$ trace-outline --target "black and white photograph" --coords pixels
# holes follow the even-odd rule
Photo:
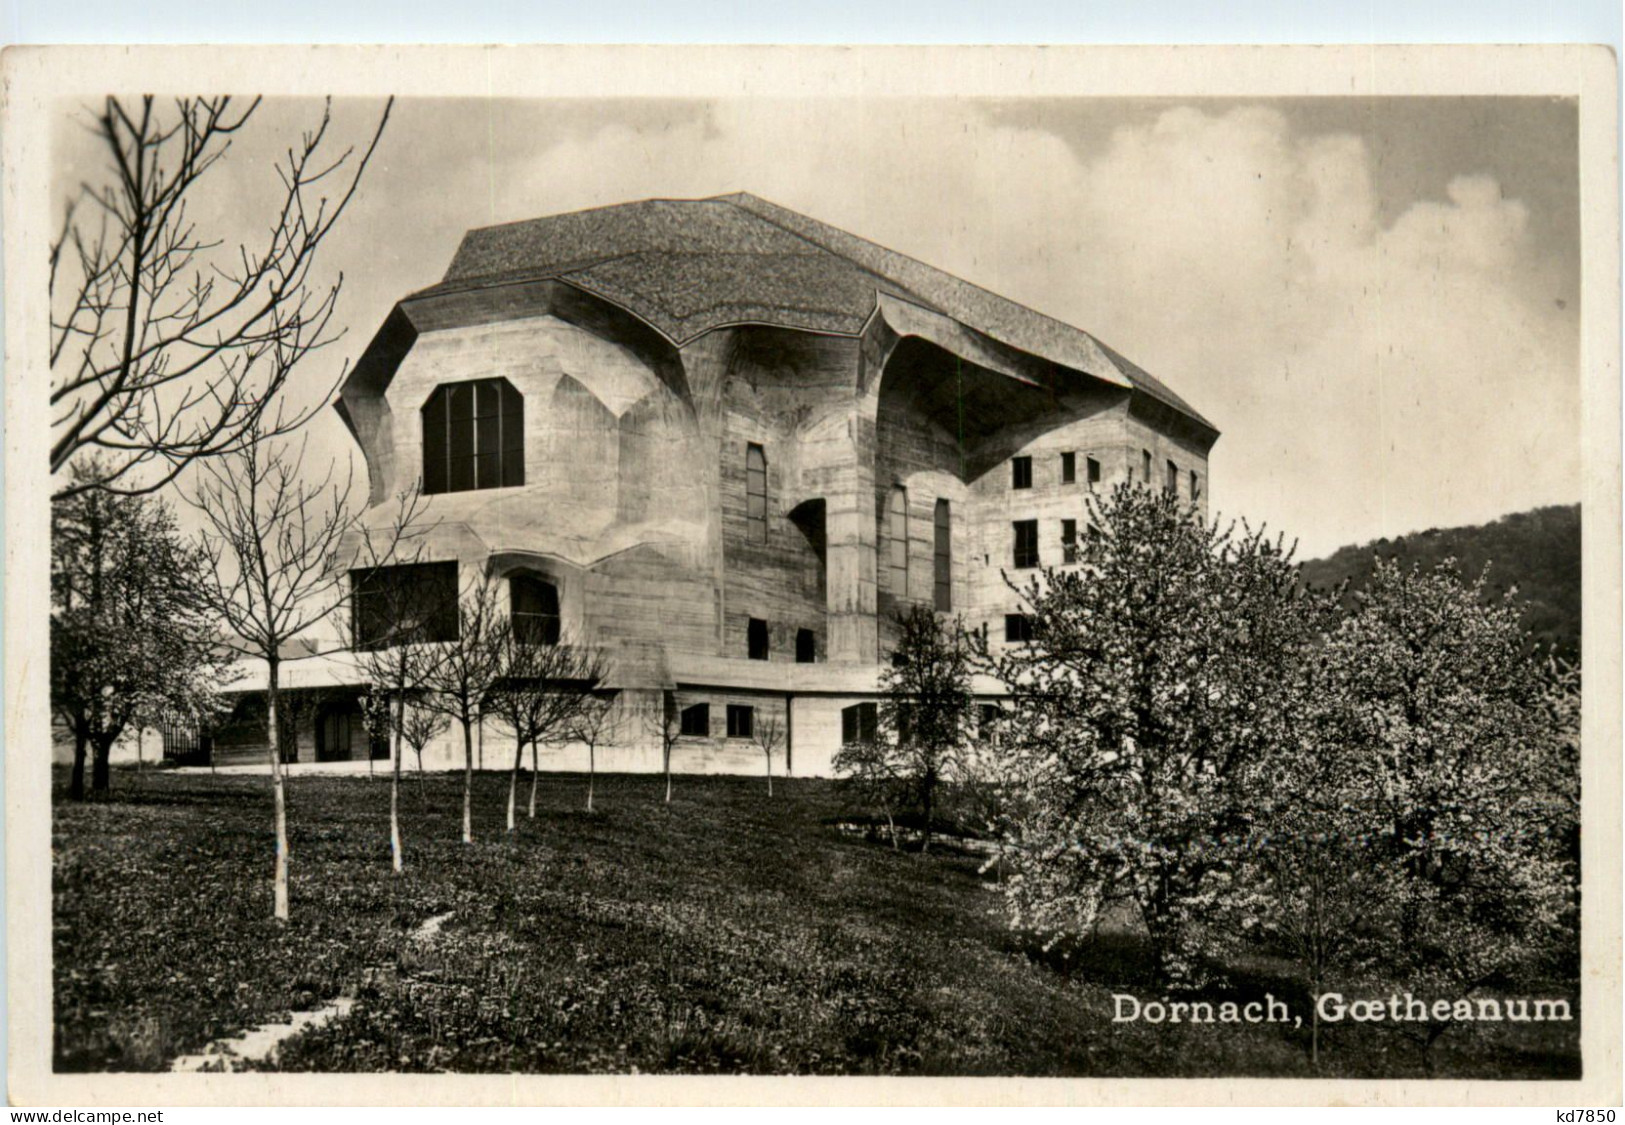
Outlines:
[[[1584,48],[1340,51],[714,48],[7,53],[6,738],[12,1099],[36,1104],[120,1090],[127,1101],[554,1100],[562,1078],[577,1097],[673,1100],[842,1098],[824,1079],[888,1078],[892,1100],[984,1100],[1001,1083],[1056,1078],[1043,1099],[1132,1101],[1137,1080],[1189,1079],[1190,1097],[1325,1101],[1315,1080],[1342,1080],[1345,1101],[1619,1099],[1619,317],[1616,59]],[[708,1076],[706,1087],[625,1087],[635,1077]]]

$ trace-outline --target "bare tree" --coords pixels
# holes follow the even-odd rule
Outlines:
[[[429,743],[447,731],[450,724],[448,717],[428,704],[424,697],[420,696],[407,700],[401,724],[401,738],[414,750],[419,776],[424,773],[422,754]]]
[[[355,549],[349,545],[359,517],[349,506],[350,481],[338,484],[331,469],[319,480],[301,477],[306,443],[266,442],[257,427],[252,427],[241,448],[231,456],[202,462],[203,476],[191,500],[206,520],[197,542],[211,563],[200,595],[205,608],[226,627],[226,644],[242,657],[263,659],[267,670],[266,707],[276,838],[276,860],[273,885],[275,918],[288,918],[288,850],[284,780],[279,743],[280,670],[286,647],[343,605],[342,590]]]
[[[422,535],[416,528],[422,505],[421,490],[414,488],[399,497],[394,523],[383,536],[388,545],[380,546],[379,537],[371,528],[363,529],[352,575],[352,644],[371,683],[393,710],[387,723],[391,757],[390,828],[392,867],[397,875],[405,869],[399,809],[402,740],[408,696],[422,691],[443,658],[437,644],[449,639],[457,624],[457,595],[454,575],[449,589],[442,589],[435,579],[436,571],[415,566],[422,556]]]
[[[665,778],[665,802],[669,804],[672,796],[672,773],[671,766],[673,751],[681,734],[681,718],[676,702],[675,692],[667,690],[662,693],[662,707],[658,714],[646,714],[645,725],[648,732],[660,740]]]
[[[483,720],[488,697],[502,674],[510,646],[511,630],[495,583],[488,574],[482,574],[459,596],[457,612],[457,636],[442,647],[440,660],[424,679],[425,705],[461,726],[465,753],[462,839],[465,844],[473,843],[472,811],[474,766],[474,730],[479,727],[483,759]]]
[[[753,721],[752,734],[753,740],[764,753],[769,797],[773,796],[772,773],[772,764],[775,752],[785,742],[784,727],[776,714],[769,713]]]
[[[491,709],[513,732],[516,742],[507,806],[507,831],[515,832],[517,783],[527,745],[533,752],[532,816],[534,812],[536,762],[535,751],[539,744],[561,740],[577,725],[582,709],[607,674],[607,664],[599,649],[589,645],[564,643],[550,644],[527,639],[521,634],[511,632],[502,674],[491,694]]]
[[[585,743],[589,754],[589,773],[586,808],[590,813],[593,809],[596,747],[603,742],[615,740],[621,719],[617,700],[613,694],[595,694],[584,699],[570,730],[570,740]]]
[[[280,205],[261,225],[263,241],[229,250],[197,229],[187,207],[261,104],[224,97],[160,100],[148,95],[134,102],[108,96],[94,122],[106,161],[105,182],[83,184],[68,204],[50,255],[52,445],[49,464],[54,477],[85,452],[99,455],[95,479],[58,476],[57,498],[93,487],[131,494],[156,491],[174,480],[189,464],[232,454],[252,441],[293,431],[318,407],[286,413],[279,393],[300,361],[342,335],[331,323],[343,277],[325,286],[311,276],[320,248],[354,197],[390,114],[390,100],[364,150],[331,151],[331,104],[274,167],[282,187]]]

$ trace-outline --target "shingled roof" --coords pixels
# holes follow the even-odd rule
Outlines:
[[[857,335],[875,312],[881,292],[941,313],[997,341],[1067,367],[1134,387],[1210,429],[1213,425],[1156,378],[1084,332],[905,255],[747,193],[692,200],[647,200],[477,229],[466,234],[442,282],[413,296],[431,296],[494,284],[558,278],[629,310],[679,345],[713,329],[739,323],[761,323],[824,333]]]

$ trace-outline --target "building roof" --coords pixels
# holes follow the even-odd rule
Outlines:
[[[1211,429],[1212,425],[1162,382],[1086,333],[905,255],[751,195],[742,193],[695,200],[646,200],[477,229],[467,232],[442,282],[413,296],[434,296],[497,284],[556,278],[627,309],[679,345],[716,328],[747,322],[856,336],[875,313],[880,294],[888,294],[949,317],[993,339],[1058,364],[1137,389]]]

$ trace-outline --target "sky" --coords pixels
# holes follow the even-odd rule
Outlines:
[[[1411,530],[1476,523],[1543,504],[1577,502],[1580,492],[1580,246],[1576,103],[1546,98],[1320,98],[1288,99],[1030,99],[412,100],[397,102],[364,186],[326,248],[317,274],[343,280],[337,319],[347,336],[299,370],[289,394],[313,401],[357,358],[396,300],[441,278],[465,229],[636,199],[750,192],[914,256],[1086,330],[1159,376],[1222,431],[1210,461],[1210,510],[1284,532],[1303,558]],[[274,159],[321,115],[320,101],[284,99],[263,104],[197,203],[192,217],[229,247],[256,238],[277,195]],[[58,192],[107,175],[82,109],[67,106],[55,161]],[[310,457],[349,459],[355,446],[330,410],[310,423]],[[359,100],[335,104],[334,139],[363,143],[383,104]]]

